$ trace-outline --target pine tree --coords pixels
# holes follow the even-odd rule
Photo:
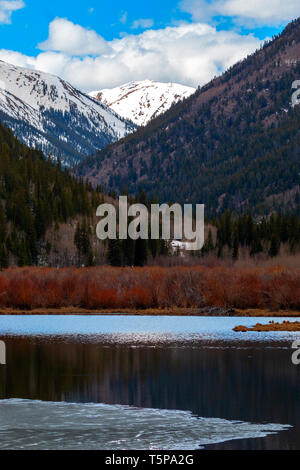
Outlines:
[[[6,243],[7,245],[7,228],[6,219],[3,207],[1,201],[0,204],[0,269],[7,268],[8,266],[8,253]]]
[[[45,214],[43,209],[41,200],[39,198],[36,204],[35,217],[35,226],[36,236],[38,240],[39,240],[45,236],[46,228],[47,224],[45,218]]]
[[[140,238],[136,240],[135,246],[135,250],[134,265],[139,267],[144,266],[147,260],[147,255],[148,257],[147,250],[147,241]]]
[[[121,249],[123,254],[123,259],[124,265],[131,266],[135,265],[134,264],[135,246],[135,241],[130,238],[126,238],[128,239],[123,240],[121,245]]]
[[[207,253],[209,253],[214,250],[214,246],[212,232],[211,227],[208,232],[208,235],[206,243],[206,249]]]
[[[113,240],[114,239],[109,239],[108,244],[108,252],[107,256],[109,264],[116,267],[122,266],[122,247],[121,242],[119,239]]]
[[[78,255],[78,261],[80,265],[82,261],[82,257],[88,257],[89,254],[91,249],[90,238],[89,239],[90,231],[86,220],[84,220],[81,224],[80,221],[77,225],[74,237],[74,243],[77,249]]]
[[[159,255],[164,256],[168,256],[169,254],[169,243],[165,240],[164,239],[160,239],[159,242]]]
[[[276,257],[278,255],[280,248],[280,243],[276,234],[273,233],[271,236],[271,243],[269,251],[269,255],[272,257]]]
[[[239,229],[235,228],[233,236],[233,243],[232,258],[235,260],[237,260],[239,256],[239,235],[238,230]]]
[[[151,239],[148,242],[149,249],[151,253],[153,259],[157,258],[156,257],[159,253],[159,240]]]

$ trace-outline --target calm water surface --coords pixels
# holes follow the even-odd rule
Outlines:
[[[205,448],[228,449],[300,449],[299,367],[291,363],[292,340],[300,338],[298,333],[235,333],[231,329],[238,324],[253,325],[258,321],[264,323],[272,319],[205,317],[149,317],[108,315],[99,316],[0,316],[0,338],[7,343],[7,366],[0,366],[0,448],[166,449],[190,449]]]

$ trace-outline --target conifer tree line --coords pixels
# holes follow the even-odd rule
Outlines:
[[[291,255],[300,251],[300,217],[294,214],[273,214],[269,217],[255,218],[250,214],[245,214],[237,216],[227,210],[222,216],[209,222],[211,226],[216,226],[216,240],[214,240],[212,229],[208,231],[203,249],[199,253],[185,252],[185,263],[189,257],[213,255],[219,258],[231,256],[233,260],[239,260],[242,248],[247,248],[251,258],[262,253],[271,258],[279,255],[281,246],[286,246]],[[107,260],[111,266],[143,266],[150,259],[155,260],[159,256],[176,256],[176,253],[172,253],[169,247],[168,241],[160,240],[117,240],[108,241]]]
[[[133,240],[129,238],[125,240],[120,240],[118,236],[116,240],[108,240],[107,255],[107,260],[110,265],[115,266],[144,266],[149,258],[155,259],[160,256],[169,256],[169,250],[168,241],[162,239],[156,240],[151,239],[147,240],[141,239]],[[145,205],[150,211],[151,204],[157,204],[158,202],[156,198],[152,200],[148,198],[143,190],[135,197],[129,197],[126,188],[124,188],[122,194],[128,197],[128,203],[131,204],[139,203]],[[110,196],[115,198],[116,194],[111,191]],[[128,224],[132,221],[129,217]],[[150,226],[149,228],[149,234],[150,232]]]
[[[267,217],[256,217],[248,213],[237,215],[227,210],[220,217],[206,222],[216,228],[216,241],[210,228],[208,231],[203,249],[195,254],[201,257],[211,255],[221,258],[230,254],[233,260],[238,260],[242,248],[247,248],[251,257],[263,253],[270,257],[276,257],[279,253],[282,245],[287,246],[290,253],[294,254],[300,250],[300,217],[294,213],[288,214],[272,214]],[[121,240],[117,239],[108,241],[107,259],[108,263],[114,266],[143,266],[149,259],[154,260],[159,256],[177,256],[169,247],[169,241],[161,240]],[[149,200],[145,194],[142,190],[137,198],[129,198],[130,203],[143,203],[150,209],[151,203],[157,203],[157,199]],[[194,257],[195,252],[185,252],[185,261],[188,256]],[[110,195],[116,197],[114,193]]]
[[[264,217],[256,219],[250,214],[244,214],[236,217],[227,210],[218,220],[214,220],[213,223],[217,228],[217,233],[216,242],[215,244],[210,230],[202,252],[204,254],[215,252],[218,257],[222,257],[226,251],[231,251],[233,259],[238,259],[241,248],[247,247],[251,256],[254,256],[260,253],[264,253],[271,257],[275,257],[279,254],[282,243],[287,246],[291,254],[294,254],[300,250],[300,218],[294,214],[272,214],[268,217]]]

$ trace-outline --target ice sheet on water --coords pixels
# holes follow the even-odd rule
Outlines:
[[[287,429],[291,426],[279,424],[257,424],[213,418],[198,418],[188,411],[136,408],[118,405],[69,403],[61,402],[47,402],[13,399],[0,401],[0,449],[82,449],[117,450],[193,450],[207,445],[236,439],[253,438],[260,438]]]

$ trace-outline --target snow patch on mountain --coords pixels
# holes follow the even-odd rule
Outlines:
[[[175,103],[193,94],[196,90],[193,88],[174,83],[162,83],[148,80],[142,81],[131,82],[116,88],[91,92],[90,96],[105,104],[123,117],[130,120],[139,126],[144,126],[152,119],[165,112]]]

